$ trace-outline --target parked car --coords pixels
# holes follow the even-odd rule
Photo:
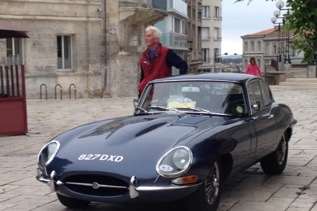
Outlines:
[[[135,113],[131,116],[115,118],[83,125],[57,136],[42,148],[38,157],[38,180],[48,184],[55,191],[60,202],[67,207],[73,208],[85,206],[92,202],[121,203],[137,202],[177,202],[186,209],[204,211],[217,210],[224,181],[229,175],[245,169],[260,161],[264,174],[272,175],[281,174],[287,165],[288,145],[296,122],[290,109],[287,105],[276,103],[270,90],[263,79],[244,74],[224,73],[212,73],[214,74],[188,75],[156,80],[148,84],[140,99],[135,104]]]

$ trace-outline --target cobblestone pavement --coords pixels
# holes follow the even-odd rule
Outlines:
[[[50,192],[48,187],[39,183],[34,179],[35,173],[36,156],[41,146],[57,133],[89,121],[130,114],[132,110],[132,98],[121,98],[119,99],[96,99],[69,101],[37,101],[33,100],[28,102],[29,120],[30,133],[26,136],[14,137],[0,137],[0,210],[21,211],[29,210],[44,211],[65,211],[68,210],[58,203],[55,194]],[[283,91],[278,88],[274,88],[274,93],[277,100],[286,103],[291,106],[299,122],[291,141],[288,167],[283,175],[271,177],[265,176],[257,165],[254,166],[240,175],[232,177],[226,186],[222,199],[220,211],[259,211],[266,210],[285,211],[317,211],[317,94],[313,91]],[[106,210],[110,211],[137,210],[170,210],[170,208],[164,207],[131,208],[97,204],[86,210],[97,211]]]

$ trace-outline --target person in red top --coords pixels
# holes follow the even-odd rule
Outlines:
[[[181,74],[186,74],[188,69],[187,63],[173,51],[163,46],[160,41],[160,35],[161,33],[159,29],[153,26],[148,26],[145,31],[145,41],[147,48],[142,54],[140,58],[139,64],[141,69],[141,78],[138,87],[139,95],[141,94],[148,83],[153,80],[157,79],[171,76],[172,67],[178,68]]]
[[[253,56],[250,60],[250,64],[247,66],[246,73],[252,75],[260,77],[262,76],[262,73],[260,69],[256,63],[256,61],[254,57]]]

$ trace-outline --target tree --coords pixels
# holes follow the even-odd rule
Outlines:
[[[312,63],[316,60],[315,56],[317,49],[317,8],[316,3],[312,0],[288,0],[288,3],[291,8],[291,14],[287,17],[286,22],[286,27],[290,30],[294,31],[294,43],[295,47],[299,49],[304,51],[305,55],[305,62]]]
[[[311,64],[316,62],[317,44],[317,0],[287,0],[287,3],[291,10],[290,14],[286,16],[286,22],[285,27],[294,33],[294,44],[295,48],[303,51],[305,55],[304,61]],[[236,0],[236,2],[246,1],[244,0]],[[253,0],[248,0],[250,4]]]

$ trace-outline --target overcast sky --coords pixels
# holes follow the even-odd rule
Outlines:
[[[249,5],[247,4],[248,0],[246,2],[238,3],[234,3],[235,0],[223,0],[223,32],[222,53],[227,53],[231,54],[235,53],[242,54],[242,41],[241,36],[246,34],[255,32],[259,31],[273,27],[271,20],[273,13],[276,9],[275,2],[262,0],[253,0]]]

